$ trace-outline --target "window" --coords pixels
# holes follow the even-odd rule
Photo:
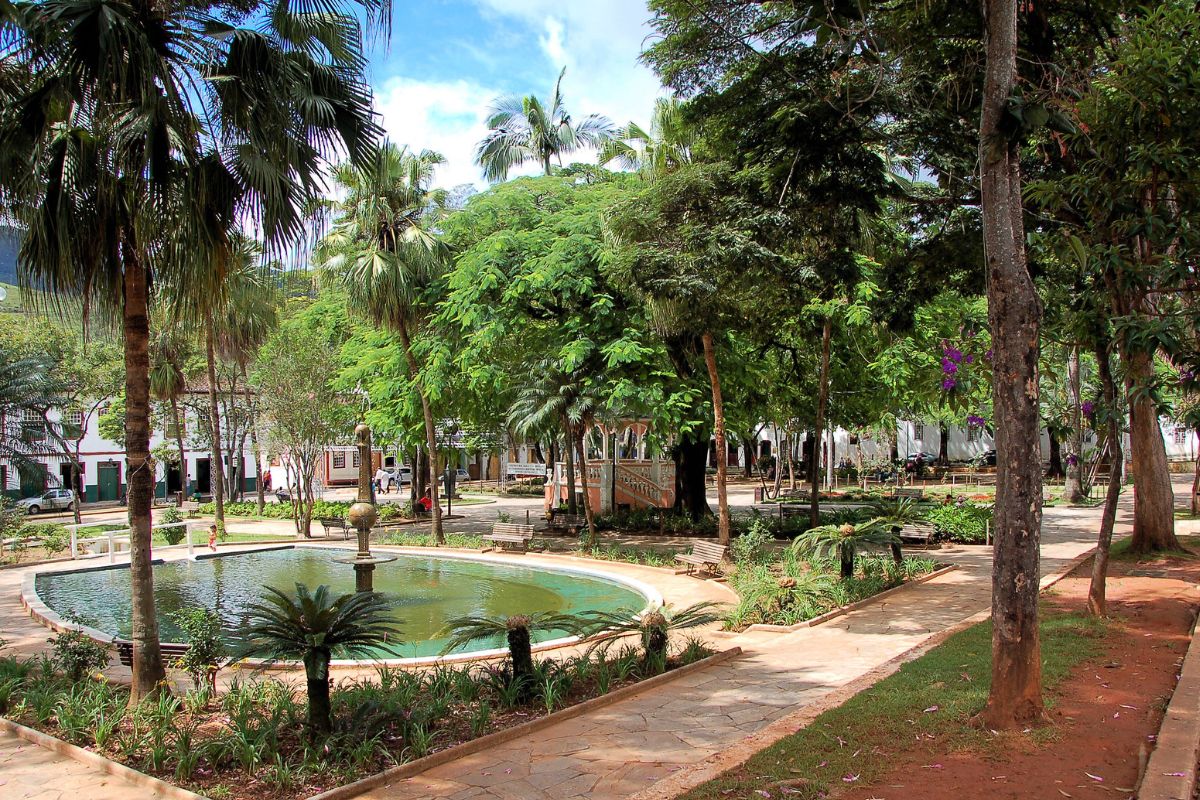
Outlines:
[[[977,442],[980,438],[980,430],[977,426],[969,425],[967,429],[967,442]]]
[[[923,424],[914,424],[913,429],[913,436],[914,440],[918,441],[922,441],[924,437],[924,428]]]
[[[77,430],[82,429],[84,417],[83,412],[79,410],[65,412],[62,417],[63,424]]]
[[[359,453],[356,449],[353,453],[352,462],[352,466],[356,469],[360,467],[360,458]]]
[[[332,454],[332,464],[334,469],[341,469],[345,467],[345,452],[339,451]]]
[[[26,409],[23,411],[22,424],[22,428],[24,436],[28,441],[44,441],[46,437],[46,431],[45,418],[38,411],[31,409]]]
[[[1173,436],[1175,445],[1183,445],[1187,443],[1190,430],[1185,426],[1177,426],[1174,430]]]
[[[169,419],[166,424],[165,429],[165,434],[167,438],[176,439],[186,436],[186,423],[182,415],[179,421],[179,425],[177,426],[174,419]]]

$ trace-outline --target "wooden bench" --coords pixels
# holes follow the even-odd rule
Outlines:
[[[909,522],[900,528],[899,535],[900,539],[904,542],[927,544],[932,544],[935,540],[937,535],[937,531],[936,527],[933,523],[924,521]]]
[[[499,522],[494,525],[491,533],[481,536],[482,540],[492,542],[492,549],[498,550],[519,548],[521,552],[527,551],[534,534],[534,529],[532,525]]]
[[[697,567],[710,572],[716,572],[726,556],[727,548],[714,542],[702,541],[696,543],[690,553],[676,555],[675,560],[688,565],[686,573],[691,574]]]
[[[795,502],[790,503],[778,502],[779,516],[781,522],[786,518],[792,516],[807,516],[811,511],[811,507],[810,503],[806,502],[802,504]]]
[[[324,517],[318,518],[318,522],[322,525],[326,538],[330,538],[330,535],[335,532],[340,533],[343,539],[348,539],[351,530],[347,522],[344,518],[337,518]]]
[[[189,648],[188,644],[162,642],[159,647],[165,663],[170,664],[187,653]],[[120,663],[125,666],[132,667],[133,661],[133,642],[128,640],[114,640],[113,643],[117,650]]]
[[[919,501],[924,499],[924,488],[896,488],[891,496],[895,499],[910,499]]]
[[[559,509],[552,509],[550,513],[550,518],[548,524],[548,528],[556,530],[563,530],[573,535],[577,535],[581,529],[587,525],[586,516],[581,514],[570,514]]]

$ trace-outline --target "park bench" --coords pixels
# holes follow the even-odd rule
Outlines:
[[[522,552],[527,551],[534,534],[534,526],[524,524],[496,522],[493,527],[491,533],[481,536],[482,540],[491,542],[494,550],[514,549],[518,548]]]
[[[559,509],[551,509],[548,528],[554,530],[561,530],[573,535],[577,535],[582,528],[586,526],[586,519],[585,515],[579,514],[571,514]]]
[[[937,531],[936,527],[933,523],[925,521],[908,522],[899,529],[899,538],[904,542],[926,544],[932,544],[935,540],[937,535]]]
[[[326,538],[330,538],[332,534],[336,532],[341,534],[342,539],[348,539],[351,530],[347,522],[344,518],[321,517],[317,520],[322,525]]]
[[[176,643],[162,642],[159,647],[164,660],[168,664],[185,655],[190,646],[185,643]],[[120,664],[132,668],[133,660],[133,642],[128,640],[114,640],[113,643],[117,650]]]
[[[700,567],[703,571],[717,572],[721,563],[725,560],[727,548],[714,542],[701,541],[696,543],[690,553],[676,555],[675,560],[687,565],[687,573],[691,575],[695,568]]]
[[[811,510],[811,506],[808,502],[803,503],[793,502],[787,503],[781,501],[778,505],[781,524],[785,518],[792,516],[807,516]]]
[[[893,493],[893,498],[898,500],[901,499],[909,499],[919,501],[924,499],[924,488],[896,488]]]

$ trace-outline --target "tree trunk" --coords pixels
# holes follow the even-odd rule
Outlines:
[[[173,421],[176,433],[176,444],[178,449],[180,462],[180,492],[177,506],[181,506],[183,498],[188,497],[188,476],[183,436],[183,427],[179,412],[177,395],[172,394],[170,399]]]
[[[948,466],[949,462],[948,453],[948,447],[950,431],[949,425],[943,421],[939,423],[939,445],[938,464],[941,466]]]
[[[687,513],[693,522],[697,522],[710,512],[706,494],[706,462],[708,450],[707,437],[700,437],[690,433],[684,433],[672,449],[672,456],[675,466],[675,494],[674,511]]]
[[[1198,447],[1197,453],[1197,457],[1194,462],[1194,472],[1190,503],[1190,511],[1193,516],[1200,514],[1200,447]],[[1200,443],[1200,427],[1197,427],[1194,432]]]
[[[829,371],[832,319],[827,316],[822,327],[821,356],[816,417],[814,427],[816,434],[814,439],[813,462],[810,472],[811,491],[810,504],[810,525],[816,528],[820,523],[820,489],[822,442],[825,425],[826,410],[829,394]]]
[[[787,453],[787,463],[789,479],[789,491],[794,492],[797,485],[795,464],[796,460],[795,455],[795,448],[797,440],[789,438],[789,447]]]
[[[419,374],[419,366],[412,350],[407,324],[401,323],[399,328],[402,344],[413,382],[418,392],[421,402],[428,453],[428,488],[431,502],[432,528],[437,546],[444,545],[446,541],[443,529],[436,477],[437,454],[436,431],[430,403]]]
[[[1063,461],[1061,455],[1061,444],[1059,438],[1051,427],[1047,426],[1047,433],[1049,452],[1049,458],[1046,476],[1049,479],[1056,479],[1064,477]]]
[[[326,654],[323,659],[318,654],[310,657],[312,662],[307,665],[308,722],[310,733],[314,740],[323,738],[330,733],[332,725],[332,715],[330,695],[329,663],[331,656]]]
[[[83,500],[83,495],[80,478],[80,458],[81,440],[75,439],[74,458],[71,464],[71,476],[72,484],[71,489],[74,494],[74,504],[73,513],[74,523],[77,525],[81,524],[81,504]],[[0,487],[1,490],[8,487]],[[1192,493],[1194,498],[1195,492]]]
[[[578,515],[578,505],[576,491],[576,476],[573,440],[574,439],[569,421],[564,418],[562,422],[565,435],[564,456],[568,498],[567,503],[567,513],[571,515]]]
[[[1014,88],[1017,46],[1017,0],[985,0],[986,67],[979,141],[984,245],[988,275],[989,320],[993,338],[993,390],[997,460],[997,485],[992,583],[992,680],[982,722],[991,729],[1019,728],[1042,717],[1040,640],[1038,626],[1039,550],[1042,509],[1038,367],[1041,305],[1025,259],[1018,142],[1006,139],[999,125]]]
[[[1084,460],[1082,456],[1083,450],[1083,432],[1080,353],[1078,344],[1073,344],[1068,351],[1068,386],[1071,429],[1063,497],[1066,502],[1076,504],[1086,499],[1083,489]]]
[[[727,468],[728,452],[726,442],[724,411],[712,332],[706,331],[702,336],[704,355],[712,392],[714,423],[714,434],[716,442],[717,460],[718,532],[718,540],[721,545],[729,546],[731,540],[730,525],[730,515],[727,492]]]
[[[257,434],[257,420],[245,366],[243,363],[242,370],[245,398],[247,405],[248,424],[254,457],[257,495],[257,512],[260,516],[264,513],[265,503],[265,493],[262,476],[262,455]]]
[[[1111,542],[1121,487],[1121,473],[1120,464],[1124,461],[1121,439],[1120,415],[1117,408],[1116,385],[1112,375],[1110,357],[1105,343],[1098,343],[1096,349],[1098,367],[1108,418],[1107,448],[1111,464],[1109,482],[1106,493],[1098,538],[1097,551],[1094,559],[1087,603],[1088,614],[1097,617],[1106,616],[1106,576]]]
[[[224,508],[224,467],[222,454],[220,418],[217,395],[213,322],[211,315],[207,313],[205,323],[205,336],[211,437],[211,455],[213,462],[210,472],[215,508],[215,520],[219,534],[224,535],[225,531]]]
[[[129,703],[131,707],[158,690],[166,677],[160,646],[154,595],[151,555],[154,478],[149,449],[150,440],[148,278],[145,268],[130,246],[126,246],[124,254],[124,294],[123,317],[124,356],[126,372],[126,416],[127,498],[130,535],[131,608],[133,651],[132,678]]]
[[[587,471],[587,459],[585,447],[584,424],[580,422],[575,435],[575,443],[578,448],[580,477],[583,496],[583,504],[588,533],[585,545],[588,549],[595,547],[597,540],[597,534],[593,512],[590,501],[589,486]],[[614,482],[617,477],[613,475]]]
[[[509,625],[506,636],[512,667],[512,680],[520,686],[520,696],[526,700],[533,696],[536,676],[532,657],[531,638],[531,633],[527,625]]]
[[[753,478],[753,472],[756,462],[756,456],[754,444],[750,437],[742,439],[742,448],[744,464],[742,469],[744,478],[749,479]]]
[[[1127,368],[1127,394],[1129,407],[1131,456],[1134,485],[1134,515],[1131,551],[1137,553],[1182,549],[1174,533],[1174,498],[1163,438],[1156,405],[1148,390],[1155,380],[1153,354],[1126,348],[1124,355]]]

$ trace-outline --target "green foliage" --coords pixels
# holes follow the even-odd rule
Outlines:
[[[175,666],[191,675],[196,690],[200,690],[203,683],[212,693],[216,692],[215,682],[217,673],[228,656],[222,637],[222,623],[218,614],[206,608],[192,608],[174,612],[170,617],[184,634],[189,645],[187,652],[176,660]]]
[[[51,663],[73,682],[80,682],[91,673],[107,667],[109,662],[109,654],[106,648],[81,631],[68,628],[57,633],[49,640],[52,647]]]
[[[890,524],[875,519],[861,524],[844,523],[840,525],[823,525],[806,531],[793,541],[792,548],[796,554],[811,554],[819,557],[836,556],[840,563],[841,577],[852,578],[855,555],[866,546],[890,546],[899,544],[899,537],[892,529]]]
[[[608,637],[593,644],[589,652],[596,650],[604,652],[627,634],[638,634],[642,650],[642,661],[654,672],[660,672],[665,669],[670,637],[672,633],[709,625],[721,619],[721,609],[716,603],[704,601],[679,609],[666,606],[641,613],[631,609],[622,609],[612,612],[593,611],[586,614],[586,623],[582,633],[588,636],[604,635]]]
[[[760,562],[770,557],[770,547],[774,540],[770,524],[760,516],[756,516],[751,522],[749,528],[734,539],[731,546],[731,553],[735,564],[739,566],[748,565]]]
[[[171,527],[160,528],[159,531],[168,545],[179,545],[187,535],[186,525],[174,523],[184,523],[186,518],[181,509],[174,505],[168,505],[159,513],[157,521],[158,525],[171,525]]]
[[[992,518],[993,511],[991,506],[982,505],[966,500],[957,501],[935,506],[926,513],[926,519],[934,524],[942,536],[953,541],[971,544],[980,544],[986,541],[987,528]]]

